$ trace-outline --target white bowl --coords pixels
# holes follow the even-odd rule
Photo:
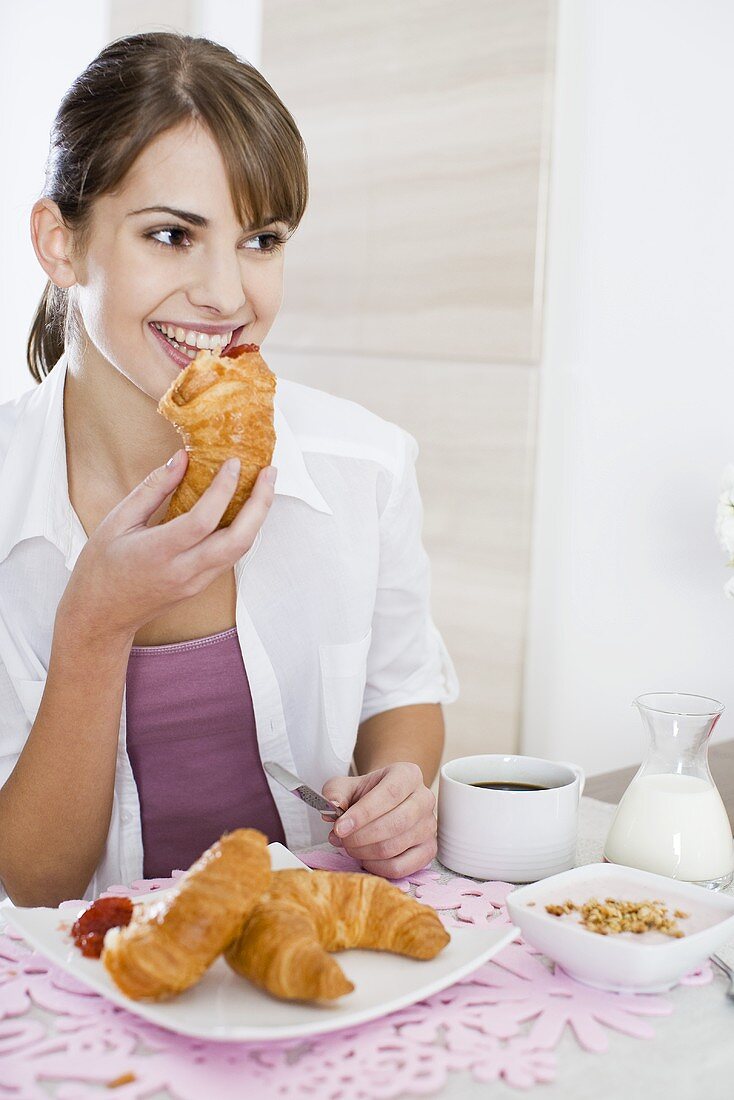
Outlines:
[[[512,922],[519,927],[525,940],[555,962],[572,977],[586,984],[611,991],[657,992],[669,989],[688,973],[700,966],[712,953],[734,939],[734,897],[709,891],[702,887],[625,866],[603,863],[582,866],[517,889],[508,896],[507,905]],[[674,938],[655,932],[600,935],[581,926],[573,914],[558,917],[546,912],[545,906],[570,900],[579,905],[593,897],[632,900],[661,900],[672,914],[677,908],[691,916],[677,921],[685,936]]]

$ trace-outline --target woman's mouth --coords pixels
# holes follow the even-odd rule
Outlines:
[[[167,355],[181,368],[185,368],[201,349],[210,350],[215,354],[222,353],[237,342],[244,330],[245,324],[229,331],[213,334],[157,322],[149,322],[148,326]]]

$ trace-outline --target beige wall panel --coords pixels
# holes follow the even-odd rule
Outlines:
[[[357,401],[410,431],[422,446],[417,467],[424,505],[424,541],[432,563],[433,614],[457,668],[462,688],[460,699],[447,708],[447,757],[478,752],[505,752],[517,749],[526,604],[532,467],[537,372],[531,368],[391,360],[379,358],[284,353],[267,347],[265,356],[275,373]]]
[[[282,347],[500,362],[533,362],[539,357],[553,14],[553,0],[321,0],[317,5],[296,0],[268,0],[264,6],[262,69],[299,123],[310,155],[311,199],[306,217],[290,248],[288,294],[278,335]]]

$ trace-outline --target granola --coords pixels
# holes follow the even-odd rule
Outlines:
[[[544,907],[549,914],[560,917],[574,912],[579,914],[579,923],[590,931],[603,935],[631,932],[638,935],[653,930],[674,938],[682,938],[686,933],[679,928],[677,921],[687,919],[689,915],[678,908],[670,915],[667,907],[660,899],[640,901],[606,898],[601,902],[595,896],[579,906],[569,899],[561,904],[549,904]]]

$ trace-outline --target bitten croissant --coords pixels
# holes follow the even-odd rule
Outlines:
[[[112,929],[105,934],[102,962],[119,988],[132,999],[161,1000],[191,987],[237,934],[253,906],[268,888],[271,878],[270,856],[265,835],[254,829],[238,829],[223,836],[202,855],[181,878],[174,893],[136,913],[126,927]]]
[[[274,398],[276,378],[263,361],[256,344],[233,349],[226,357],[202,350],[178,376],[158,403],[158,412],[171,421],[181,434],[189,457],[187,470],[172,496],[163,523],[188,511],[208,487],[224,461],[229,457],[240,457],[241,465],[237,487],[217,528],[227,527],[250,495],[259,472],[271,463],[275,442],[274,419]]]
[[[354,990],[353,986],[329,952],[355,947],[387,951],[420,959],[432,959],[451,940],[435,911],[403,893],[398,887],[377,876],[356,872],[283,870],[274,872],[268,892],[253,909],[242,930],[225,952],[225,959],[236,972],[277,997],[296,1000],[332,1000]]]

